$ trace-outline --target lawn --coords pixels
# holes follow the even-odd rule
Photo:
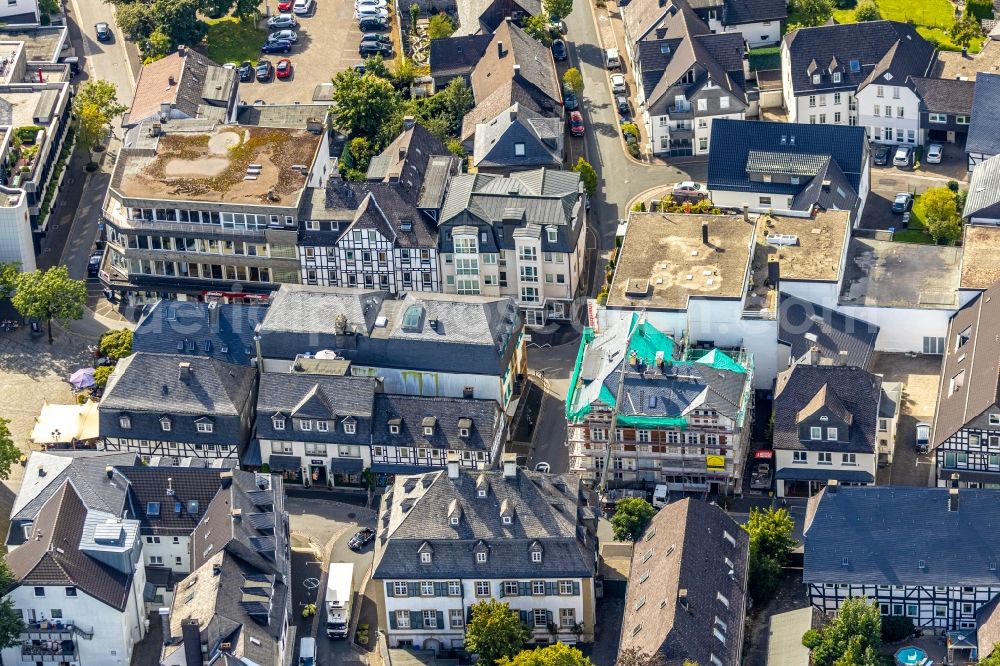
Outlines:
[[[750,69],[754,71],[771,70],[780,69],[780,46],[772,46],[770,47],[761,47],[750,49],[748,54]]]
[[[892,241],[897,242],[920,244],[934,244],[933,238],[923,230],[911,229],[893,232]]]
[[[243,61],[256,62],[260,56],[260,49],[266,39],[266,31],[257,27],[255,20],[240,21],[233,17],[228,16],[218,19],[204,19],[208,26],[206,35],[203,45],[206,55],[216,63],[223,64],[228,62],[239,63]]]

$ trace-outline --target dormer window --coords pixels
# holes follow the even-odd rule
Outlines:
[[[345,434],[356,434],[356,423],[353,419],[349,418],[344,420],[343,425]]]
[[[453,526],[458,526],[460,521],[460,519],[458,515],[453,515],[450,519],[450,524]]]
[[[161,430],[165,432],[171,431],[171,420],[167,417],[161,417],[160,422]]]
[[[471,419],[466,418],[462,418],[458,420],[459,433],[460,437],[467,438],[470,434],[472,423]]]
[[[196,422],[196,432],[204,434],[210,434],[214,432],[214,425],[211,421],[205,420],[201,420]]]
[[[476,553],[476,562],[481,564],[487,562],[487,554],[484,550]]]
[[[319,420],[321,421],[317,421],[317,430],[320,432],[328,432],[329,428],[329,425],[327,421]]]
[[[422,418],[422,424],[423,432],[424,436],[430,436],[434,435],[434,430],[436,423],[436,418],[432,416]]]
[[[123,416],[125,415],[119,417],[119,424],[122,429],[131,429],[131,420],[129,416]]]
[[[546,229],[547,233],[547,241],[550,243],[556,243],[558,239],[558,232],[556,228],[552,227],[549,227]]]
[[[299,429],[303,431],[312,431],[312,420],[300,419],[299,422]]]
[[[389,430],[391,434],[399,434],[400,430],[399,424],[398,426],[394,424],[389,426]]]
[[[542,551],[535,551],[531,553],[531,559],[533,563],[542,563]]]
[[[432,436],[434,433],[434,427],[432,426],[425,426],[423,429],[423,434],[426,436]]]
[[[840,72],[834,72],[832,76],[832,79],[834,83],[841,83],[842,76]]]
[[[508,515],[504,515],[506,516],[502,516],[502,524],[507,525],[512,525],[513,519],[513,517]]]
[[[277,431],[283,431],[285,428],[285,417],[277,415],[272,418],[273,429]]]
[[[460,428],[459,431],[460,437],[464,438],[469,436],[469,430],[466,428]]]
[[[485,488],[480,488],[477,492],[477,496],[480,498],[485,498],[487,494],[487,492]]]
[[[813,74],[812,79],[812,83],[815,85],[819,85],[821,82],[821,75],[819,74]]]
[[[422,552],[420,555],[422,565],[423,564],[428,564],[432,563],[432,554],[429,552]]]

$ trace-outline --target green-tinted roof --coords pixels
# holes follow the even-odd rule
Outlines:
[[[735,361],[725,353],[717,349],[713,349],[694,362],[698,363],[708,365],[716,369],[722,369],[742,374],[746,374],[746,368]]]

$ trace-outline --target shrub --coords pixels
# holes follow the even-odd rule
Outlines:
[[[455,26],[450,17],[442,12],[431,17],[428,24],[428,37],[432,40],[450,37],[455,32]]]
[[[912,618],[901,616],[887,616],[882,619],[881,632],[881,637],[884,642],[894,642],[902,640],[912,635],[914,631],[914,624]]]
[[[630,155],[635,158],[640,158],[640,152],[638,144],[636,141],[629,141],[627,144],[627,148]]]
[[[862,22],[877,21],[882,18],[875,0],[861,0],[857,6],[854,14],[856,22]]]
[[[966,7],[966,11],[978,19],[992,19],[994,15],[993,8],[993,4],[991,0],[968,0]]]
[[[959,189],[959,183],[955,180],[949,180],[947,183],[947,188],[953,192],[957,193]]]
[[[97,387],[103,389],[106,387],[109,378],[114,368],[113,366],[102,366],[95,369],[94,374],[94,380]]]
[[[98,344],[98,350],[100,355],[105,356],[116,361],[131,354],[133,338],[133,331],[126,329],[114,331],[108,331],[102,335]]]

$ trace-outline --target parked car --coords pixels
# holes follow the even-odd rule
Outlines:
[[[682,181],[674,185],[672,189],[673,196],[683,198],[687,200],[693,199],[698,200],[706,197],[707,195],[701,184],[691,181]]]
[[[96,252],[91,255],[88,264],[88,275],[95,276],[98,274],[103,254],[102,252]]]
[[[108,42],[111,38],[111,31],[108,23],[104,22],[99,22],[95,24],[96,39],[101,42]]]
[[[252,82],[254,79],[254,67],[252,63],[248,61],[244,61],[238,67],[237,71],[241,82]]]
[[[275,41],[282,40],[294,43],[297,42],[297,34],[294,30],[288,29],[283,29],[270,33],[267,41]]]
[[[278,14],[268,19],[267,24],[268,28],[275,28],[280,29],[297,27],[297,19],[291,14],[281,13],[283,14]]]
[[[358,550],[364,547],[368,543],[374,539],[375,535],[375,530],[365,527],[356,532],[355,534],[350,540],[348,545],[351,550]]]
[[[568,55],[566,45],[564,41],[560,39],[557,39],[552,42],[551,48],[554,60],[559,61],[563,61],[567,59]]]
[[[258,81],[265,82],[272,79],[274,71],[274,67],[271,62],[265,60],[258,63],[255,69],[255,76]]]
[[[359,20],[359,27],[361,31],[384,30],[388,30],[388,24],[387,20],[379,17],[366,17]]]
[[[585,130],[585,126],[583,121],[582,114],[578,111],[575,110],[570,112],[569,116],[570,134],[575,137],[580,137],[584,136]]]
[[[548,473],[551,471],[551,467],[549,463],[545,462],[537,462],[534,468],[534,472],[544,473]]]
[[[292,11],[292,7],[294,3],[294,0],[280,0],[277,6],[278,13],[284,13]]]
[[[579,101],[575,93],[570,90],[564,89],[563,93],[564,103],[564,107],[568,110],[575,110],[579,108]]]
[[[873,148],[872,152],[873,164],[880,166],[886,166],[889,162],[891,152],[888,146],[879,144]]]
[[[292,45],[291,42],[284,40],[277,40],[265,42],[261,48],[261,52],[266,54],[283,53],[289,53]]]
[[[293,6],[293,13],[297,15],[306,15],[312,12],[314,0],[295,0]]]
[[[378,42],[361,42],[359,46],[359,54],[364,57],[368,57],[376,55],[380,55],[384,57],[390,55],[392,51],[391,45]]]
[[[624,95],[627,91],[625,76],[619,73],[616,73],[611,75],[610,79],[613,93],[617,95]]]
[[[915,448],[918,453],[927,453],[929,448],[930,424],[923,422],[918,422],[915,427]]]
[[[555,35],[561,35],[566,33],[567,31],[566,25],[564,21],[555,16],[551,16],[548,25],[549,32]]]
[[[926,155],[926,163],[937,164],[941,163],[943,155],[943,146],[940,144],[929,144]]]
[[[631,113],[631,108],[627,97],[623,95],[617,95],[615,98],[616,107],[619,113],[623,115],[627,115]]]
[[[911,209],[913,202],[913,196],[909,193],[897,193],[894,199],[891,209],[893,213],[903,213]]]
[[[287,58],[283,58],[278,61],[275,71],[275,76],[279,79],[287,79],[292,75],[293,69],[291,61]]]
[[[379,18],[387,22],[388,20],[388,12],[386,8],[365,7],[361,7],[355,10],[355,17],[359,20],[367,18]]]
[[[909,146],[899,146],[894,153],[893,161],[893,165],[899,167],[906,167],[911,165],[913,152]]]
[[[754,453],[751,463],[750,474],[750,489],[760,491],[769,491],[773,482],[774,474],[774,451],[770,449],[760,449]]]
[[[379,8],[386,8],[387,4],[386,0],[355,0],[355,8],[356,10],[364,6],[369,6]]]
[[[391,45],[391,40],[389,36],[381,33],[369,32],[362,35],[361,42],[374,42],[389,45]]]

